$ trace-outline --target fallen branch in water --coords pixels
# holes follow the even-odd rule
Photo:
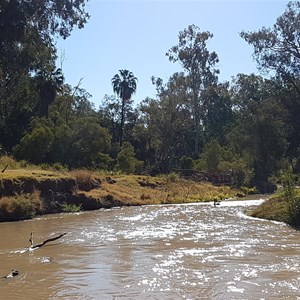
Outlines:
[[[5,276],[2,277],[2,279],[6,279],[14,277],[18,275],[19,275],[19,271],[14,269],[10,272],[10,273]]]
[[[29,240],[31,244],[30,249],[33,249],[41,247],[48,243],[59,239],[65,235],[67,234],[65,233],[63,233],[58,236],[51,238],[50,238],[46,240],[41,243],[34,245],[33,240],[33,234],[31,231],[31,236]]]

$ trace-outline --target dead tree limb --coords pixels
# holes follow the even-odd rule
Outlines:
[[[65,235],[67,234],[65,233],[63,233],[58,236],[51,238],[50,238],[46,240],[41,243],[34,245],[33,242],[33,233],[31,233],[31,235],[30,240],[29,240],[31,244],[30,248],[33,249],[41,247],[48,243],[59,239]]]
[[[1,170],[1,173],[4,173],[6,170],[8,166],[8,164],[4,167],[5,168]]]
[[[18,275],[19,275],[19,271],[14,269],[10,272],[10,273],[5,276],[2,277],[2,279],[6,279],[14,277]]]

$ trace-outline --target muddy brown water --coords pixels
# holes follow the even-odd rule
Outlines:
[[[215,208],[211,203],[202,204],[130,207],[118,208],[73,214],[51,215],[34,220],[0,224],[0,275],[4,276],[13,269],[17,269],[21,274],[13,278],[0,280],[0,299],[7,299],[300,299],[300,232],[280,223],[251,218],[244,215],[242,211],[258,204],[261,200],[256,201],[227,201]],[[34,232],[35,243],[67,231],[67,236],[33,251],[26,251],[30,232]]]

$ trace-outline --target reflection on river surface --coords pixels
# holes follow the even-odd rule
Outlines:
[[[247,217],[242,213],[250,205],[257,205],[260,201],[226,201],[216,208],[211,203],[201,204],[128,207],[66,215],[52,215],[30,221],[0,224],[0,248],[1,264],[0,271],[3,276],[15,268],[20,271],[20,276],[0,281],[1,299],[296,299],[300,294],[300,233],[284,224]],[[35,244],[61,232],[68,232],[65,237],[36,250],[24,253],[24,248],[29,245],[28,239],[31,231],[35,233]]]

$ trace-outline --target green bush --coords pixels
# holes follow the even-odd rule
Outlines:
[[[104,153],[98,152],[94,157],[92,162],[93,168],[103,170],[110,170],[112,169],[113,161],[114,161],[109,155]]]
[[[25,159],[33,163],[40,163],[44,161],[49,153],[50,148],[53,140],[53,134],[51,130],[47,125],[43,127],[36,127],[29,133],[24,136],[21,140],[19,145],[15,149],[15,153],[17,157]]]
[[[225,147],[221,147],[218,142],[213,140],[206,146],[204,151],[201,155],[199,159],[195,161],[195,169],[199,171],[203,171],[215,173],[220,172],[224,174],[231,174],[231,182],[234,186],[238,187],[250,185],[254,174],[253,169],[249,165],[247,158],[238,156],[233,153],[232,149]]]
[[[62,203],[61,206],[61,211],[67,213],[73,213],[81,211],[81,203],[80,205],[72,204]]]
[[[67,167],[64,166],[60,163],[57,162],[53,164],[52,167],[53,170],[61,172],[66,171],[67,171]]]
[[[207,170],[210,172],[215,172],[218,170],[218,166],[221,159],[221,147],[219,143],[215,140],[214,140],[205,146],[205,154]]]
[[[192,169],[194,168],[194,164],[195,164],[193,159],[191,157],[183,156],[182,156],[179,161],[180,168],[183,169]]]
[[[121,151],[118,153],[117,158],[117,163],[116,168],[122,172],[129,174],[134,173],[140,173],[143,167],[143,162],[136,159],[135,156],[134,148],[130,143],[126,142],[125,141],[122,147],[121,146]]]
[[[281,181],[283,185],[283,194],[284,198],[287,203],[289,212],[289,219],[290,217],[289,223],[293,225],[300,225],[300,196],[299,192],[296,191],[295,184],[295,177],[289,169],[282,174]]]

